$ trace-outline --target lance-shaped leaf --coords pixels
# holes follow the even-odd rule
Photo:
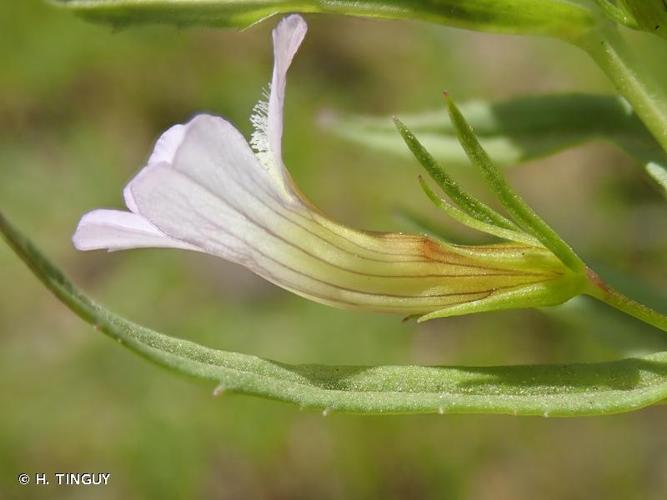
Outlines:
[[[288,402],[307,408],[317,408],[325,412],[351,412],[360,414],[463,413],[482,413],[563,417],[612,414],[636,410],[667,399],[667,352],[616,361],[584,364],[503,366],[492,367],[291,365],[240,353],[216,350],[185,340],[168,336],[138,325],[110,312],[87,297],[41,254],[35,246],[0,214],[0,231],[9,244],[32,271],[67,307],[102,333],[150,361],[184,375],[206,381],[217,387],[215,392],[241,393]]]
[[[474,129],[481,144],[498,165],[510,166],[549,155],[589,141],[600,140],[610,141],[643,164],[653,161],[664,162],[665,155],[659,145],[623,98],[616,96],[572,93],[521,97],[496,102],[472,101],[460,104],[461,111]],[[455,129],[446,110],[401,115],[401,119],[416,136],[435,159],[450,166],[468,165],[469,160],[457,137]],[[343,138],[381,152],[403,156],[411,154],[396,134],[391,117],[335,116],[329,114],[321,124]]]
[[[593,18],[589,9],[568,0],[369,0],[362,2],[351,0],[55,0],[57,4],[69,9],[91,20],[123,25],[133,23],[172,23],[177,25],[200,24],[204,25],[245,27],[273,15],[292,12],[332,13],[377,18],[404,19],[420,19],[468,29],[506,33],[527,33],[571,37],[586,30],[593,25]]]

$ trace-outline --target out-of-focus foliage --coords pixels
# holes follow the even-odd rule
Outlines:
[[[609,95],[562,94],[521,97],[495,103],[472,101],[461,106],[462,111],[492,158],[499,164],[509,166],[555,153],[591,140],[610,140],[643,164],[664,158],[664,152],[634,113],[628,103],[620,97]],[[442,110],[400,116],[437,159],[448,165],[467,165],[469,161],[456,136],[444,106]],[[394,125],[389,117],[350,116],[346,117],[330,117],[324,123],[342,137],[380,151],[409,156],[409,151],[396,135]]]
[[[633,27],[656,34],[667,39],[667,6],[663,0],[618,0],[617,7],[625,13],[630,18],[630,22]]]
[[[646,165],[646,171],[655,181],[662,189],[667,196],[667,170],[664,166],[653,162],[651,162]]]
[[[584,300],[558,310],[500,313],[414,325],[389,317],[334,310],[298,299],[217,260],[184,252],[140,251],[123,254],[77,254],[68,240],[82,212],[98,206],[120,207],[119,190],[144,162],[154,139],[171,124],[187,120],[196,110],[212,111],[242,125],[270,74],[270,22],[241,33],[156,27],[117,31],[84,22],[34,0],[0,2],[0,199],[3,209],[91,295],[133,320],[167,332],[192,332],[189,340],[217,348],[254,354],[291,363],[370,364],[490,364],[600,361],[665,349],[663,337],[648,336],[644,326]],[[211,397],[210,390],[158,369],[110,342],[54,301],[4,244],[0,246],[0,372],[3,381],[0,402],[0,490],[8,498],[71,497],[72,490],[18,488],[15,475],[24,471],[101,470],[112,472],[111,487],[94,491],[97,498],[371,498],[580,499],[587,498],[661,500],[666,488],[667,439],[662,406],[625,416],[572,421],[475,416],[361,417],[319,414],[278,403],[237,396]],[[418,188],[416,162],[372,153],[340,140],[314,125],[322,109],[378,115],[439,107],[444,87],[462,100],[482,96],[495,100],[529,92],[611,92],[603,76],[580,53],[556,43],[456,32],[424,25],[312,17],[309,37],[291,74],[287,100],[285,160],[305,192],[328,212],[354,226],[385,231],[403,227],[391,217],[393,207],[402,205],[466,239],[473,236],[445,223]],[[667,235],[664,230],[664,200],[630,160],[605,145],[590,145],[511,172],[512,181],[605,278],[646,303],[664,304]],[[625,280],[631,271],[640,284],[633,288]]]

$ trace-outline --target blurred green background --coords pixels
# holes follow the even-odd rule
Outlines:
[[[485,416],[367,417],[318,413],[275,402],[234,395],[212,396],[213,387],[199,385],[145,362],[82,323],[44,289],[4,244],[0,244],[0,498],[43,498],[400,499],[663,499],[667,493],[667,407],[658,407],[627,415],[571,420]],[[355,363],[490,364],[603,360],[667,348],[661,334],[582,299],[556,309],[504,312],[418,324],[395,317],[334,310],[290,295],[240,268],[213,258],[178,251],[150,250],[114,253],[76,253],[69,240],[81,214],[95,207],[122,207],[121,188],[146,159],[157,136],[171,124],[186,121],[199,110],[224,115],[248,134],[250,110],[270,76],[272,60],[270,38],[273,19],[243,32],[149,27],[118,31],[90,24],[36,0],[3,0],[0,13],[0,207],[94,298],[136,322],[214,347],[265,356],[287,362]],[[405,206],[439,222],[452,235],[471,241],[475,236],[446,221],[431,208],[417,185],[417,162],[369,151],[335,138],[317,124],[323,112],[397,114],[438,108],[444,87],[461,100],[569,90],[612,92],[603,75],[583,54],[560,43],[539,39],[476,34],[418,23],[375,21],[329,16],[309,16],[310,32],[290,73],[287,93],[285,159],[299,186],[326,212],[350,225],[373,230],[405,230],[395,211]],[[510,178],[532,204],[598,269],[626,292],[664,309],[667,260],[666,206],[635,164],[608,144],[590,144],[510,171]],[[111,471],[108,488],[18,487],[18,472]],[[473,190],[480,191],[478,180],[460,171]]]

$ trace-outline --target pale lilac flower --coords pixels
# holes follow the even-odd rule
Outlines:
[[[479,246],[450,245],[421,235],[362,232],[334,222],[309,203],[297,189],[282,161],[281,145],[286,73],[308,29],[303,19],[295,14],[282,20],[273,32],[275,62],[268,100],[257,105],[252,120],[256,130],[249,144],[239,131],[223,118],[200,114],[186,124],[173,126],[160,137],[147,164],[123,189],[127,211],[99,209],[83,215],[72,241],[78,250],[119,250],[144,247],[177,248],[207,253],[244,266],[277,285],[318,302],[343,307],[409,314],[451,315],[493,309],[551,304],[570,298],[570,276],[561,262],[535,240],[517,235],[515,243]]]

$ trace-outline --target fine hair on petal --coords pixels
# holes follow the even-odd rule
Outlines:
[[[272,164],[273,160],[273,154],[271,150],[268,132],[269,122],[268,118],[269,106],[269,100],[271,89],[270,83],[262,90],[262,97],[253,107],[250,121],[254,129],[251,136],[250,144],[260,162],[264,166],[269,169]]]

